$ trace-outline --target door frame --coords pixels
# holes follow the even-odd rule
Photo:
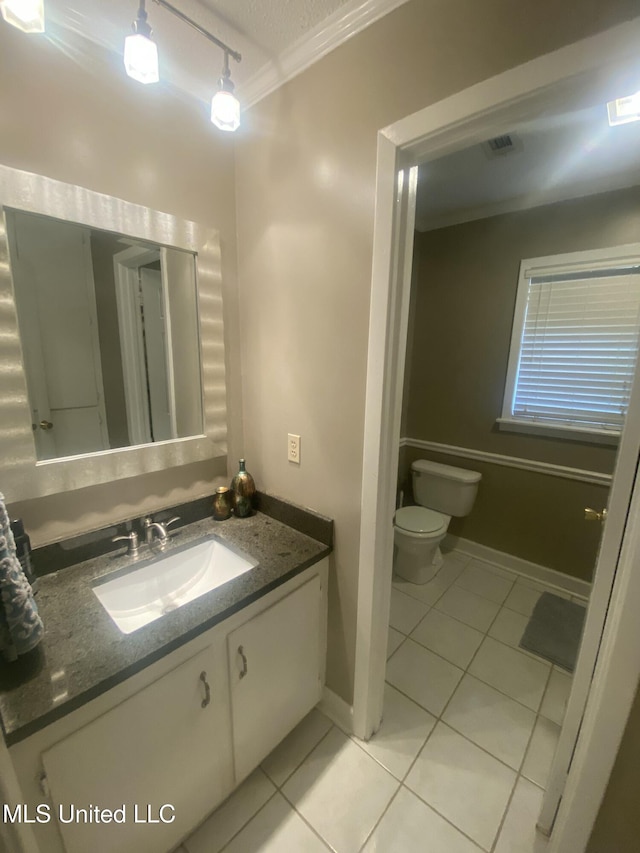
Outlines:
[[[147,386],[138,289],[140,268],[150,263],[162,260],[162,248],[134,245],[115,254],[113,258],[116,300],[122,359],[124,388],[128,431],[131,445],[139,445],[151,442],[151,417],[147,392]],[[163,287],[165,316],[168,317],[167,291],[164,272],[161,272]],[[175,437],[175,413],[172,417],[172,429]],[[167,349],[172,344],[167,336]],[[173,399],[170,393],[170,408]],[[161,269],[167,268],[161,262]]]
[[[371,300],[365,414],[354,697],[352,719],[354,734],[367,740],[378,727],[382,716],[393,545],[392,519],[395,503],[402,395],[409,304],[417,164],[435,156],[440,156],[510,131],[515,123],[563,102],[570,96],[577,105],[596,92],[603,102],[622,95],[632,84],[640,89],[640,61],[637,50],[640,33],[640,17],[521,65],[413,114],[378,132],[378,141]],[[626,528],[613,592],[582,727],[548,852],[571,850],[579,853],[585,848],[608,780],[640,676],[640,651],[633,630],[640,601],[640,577],[634,577],[631,566],[640,559],[640,520],[636,511]],[[636,480],[630,506],[640,511],[640,486]],[[620,509],[614,522],[625,524]]]

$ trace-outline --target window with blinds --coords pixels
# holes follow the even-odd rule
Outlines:
[[[564,431],[620,434],[626,413],[636,364],[640,324],[640,245],[522,261],[503,413],[499,423],[536,426]]]

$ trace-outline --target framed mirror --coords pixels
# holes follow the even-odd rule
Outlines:
[[[0,353],[0,487],[9,501],[33,498],[226,455],[226,393],[219,242],[217,233],[191,222],[50,179],[0,166]]]

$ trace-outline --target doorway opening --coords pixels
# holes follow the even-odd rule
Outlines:
[[[409,311],[411,256],[417,181],[416,165],[502,135],[522,121],[565,112],[567,103],[578,109],[613,99],[640,78],[631,39],[638,26],[635,22],[550,55],[464,92],[394,125],[379,135],[377,205],[364,460],[361,564],[375,567],[359,591],[359,625],[354,706],[354,730],[365,739],[376,729],[381,717],[386,651],[386,627],[391,581],[392,533],[389,523],[395,503],[402,402],[402,381]],[[640,394],[635,386],[620,446],[619,460],[609,505],[610,515],[605,530],[583,644],[567,714],[575,720],[575,730],[566,736],[551,795],[547,798],[541,819],[544,828],[551,829],[561,793],[565,794],[549,850],[584,849],[597,808],[614,756],[601,757],[596,771],[587,781],[579,770],[595,758],[586,745],[596,737],[612,743],[612,726],[603,724],[596,704],[603,701],[602,686],[613,675],[607,661],[623,641],[623,628],[629,615],[619,595],[623,585],[629,595],[629,565],[623,546],[634,547],[634,525],[624,527],[631,502],[635,500],[634,481],[640,441]],[[618,700],[628,712],[640,665],[637,654],[626,661],[633,674],[631,687]],[[572,766],[568,767],[587,700],[585,719]],[[576,792],[590,784],[589,801],[581,808]],[[617,725],[620,734],[626,720],[623,710]]]

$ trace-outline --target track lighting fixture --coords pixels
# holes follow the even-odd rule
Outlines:
[[[194,21],[166,0],[154,0],[154,2],[196,30],[224,52],[224,62],[222,75],[218,82],[218,90],[213,96],[211,106],[211,121],[220,129],[226,131],[235,131],[240,125],[240,104],[234,94],[234,89],[229,66],[230,56],[237,62],[241,61],[241,55]],[[124,63],[127,75],[133,79],[144,84],[157,83],[159,79],[157,46],[152,37],[152,30],[147,20],[147,13],[144,0],[138,0],[139,4],[136,18],[133,24],[133,32],[125,38]],[[0,11],[4,20],[25,32],[44,32],[44,0],[0,0]]]
[[[158,53],[156,43],[151,39],[152,31],[147,21],[147,14],[145,8],[145,0],[139,0],[140,4],[138,10],[137,17],[132,26],[134,32],[126,37],[124,51],[124,63],[127,74],[133,79],[144,84],[158,82],[159,78],[158,65]]]
[[[196,30],[224,52],[224,61],[223,74],[219,81],[219,87],[212,100],[211,113],[211,121],[220,129],[227,131],[235,131],[240,123],[240,105],[234,94],[234,85],[230,78],[229,57],[233,57],[235,61],[240,62],[242,56],[198,24],[166,0],[154,0],[155,3],[165,9]],[[157,47],[151,38],[151,28],[148,23],[144,0],[139,0],[140,4],[137,18],[133,25],[134,33],[127,37],[125,47],[125,67],[129,76],[143,83],[158,81]]]
[[[234,93],[234,85],[230,78],[229,55],[225,50],[223,73],[218,82],[218,90],[212,98],[211,111],[211,120],[219,129],[234,132],[240,124],[240,104]]]
[[[0,0],[0,10],[5,21],[10,24],[27,33],[43,33],[45,28],[44,21],[44,0]]]

